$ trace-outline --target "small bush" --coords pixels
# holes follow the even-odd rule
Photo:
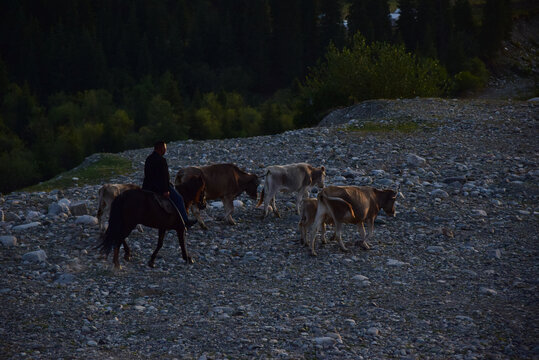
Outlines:
[[[312,69],[300,89],[302,101],[302,115],[298,117],[297,125],[302,126],[311,125],[317,122],[320,116],[328,110],[336,107],[347,106],[364,100],[382,98],[402,98],[439,96],[445,93],[447,85],[447,72],[436,60],[419,58],[405,50],[403,46],[397,46],[384,43],[377,43],[367,44],[365,39],[358,33],[353,40],[352,47],[340,50],[330,44],[324,60]]]

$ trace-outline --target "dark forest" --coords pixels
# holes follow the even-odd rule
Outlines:
[[[166,141],[251,136],[274,133],[315,124],[330,110],[368,99],[425,96],[457,96],[482,88],[488,79],[489,60],[496,56],[504,39],[510,36],[512,18],[510,0],[487,0],[479,4],[465,0],[401,0],[391,3],[401,10],[397,22],[391,22],[389,0],[177,0],[70,0],[5,0],[0,3],[0,192],[5,193],[51,177],[78,164],[88,155],[98,152],[113,152],[148,146],[160,139]]]

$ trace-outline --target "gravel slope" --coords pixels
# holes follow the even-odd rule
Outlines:
[[[283,217],[262,219],[255,203],[242,194],[235,212],[236,226],[224,225],[220,203],[213,203],[204,214],[209,231],[196,227],[187,234],[188,248],[196,262],[189,266],[182,261],[175,234],[168,233],[154,270],[145,265],[156,244],[157,231],[146,227],[144,233],[133,232],[128,239],[135,257],[118,272],[94,250],[98,229],[92,217],[72,214],[95,214],[98,186],[76,187],[63,192],[11,194],[0,198],[0,260],[0,321],[0,358],[67,358],[104,359],[160,358],[199,359],[250,358],[331,359],[476,359],[539,359],[538,326],[538,153],[538,104],[530,102],[474,101],[415,99],[368,102],[334,112],[321,123],[325,126],[254,138],[170,143],[167,155],[172,175],[182,166],[229,161],[260,175],[265,166],[303,161],[328,168],[327,184],[369,185],[386,188],[400,182],[405,198],[398,201],[396,218],[378,217],[372,250],[365,252],[351,245],[358,235],[355,228],[347,225],[343,238],[352,250],[344,254],[333,241],[317,249],[318,257],[310,257],[308,249],[300,247],[293,195],[281,194],[277,200]],[[141,183],[143,162],[150,148],[123,152],[140,171],[109,181]],[[391,126],[415,124],[410,132],[373,132],[351,131],[373,121]],[[46,259],[32,252],[43,249]]]

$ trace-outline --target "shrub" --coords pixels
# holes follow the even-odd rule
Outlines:
[[[351,105],[360,101],[369,99],[426,96],[439,96],[445,93],[447,85],[447,74],[445,68],[435,60],[417,57],[411,53],[405,51],[404,47],[381,43],[366,44],[365,39],[358,33],[353,40],[351,48],[338,49],[334,46],[330,45],[323,61],[313,68],[300,88],[302,104],[302,114],[299,118],[299,126],[310,125],[317,121],[321,114],[332,108]]]

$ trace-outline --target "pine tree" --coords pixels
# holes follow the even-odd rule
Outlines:
[[[487,1],[483,9],[483,15],[480,36],[481,57],[486,60],[490,60],[498,52],[501,47],[503,40],[509,38],[511,32],[512,22],[510,0],[487,0]]]

